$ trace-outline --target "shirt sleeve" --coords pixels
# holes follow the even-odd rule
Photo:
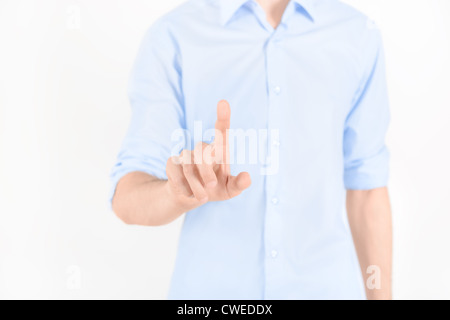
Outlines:
[[[159,21],[151,27],[145,36],[132,69],[128,90],[129,98],[132,110],[131,121],[129,128],[118,155],[117,161],[111,172],[112,188],[110,195],[110,201],[112,201],[117,184],[122,177],[129,173],[138,171],[147,173],[161,179],[166,179],[166,163],[172,153],[173,143],[171,137],[176,130],[182,130],[184,126],[184,112],[181,82],[181,69],[180,56],[175,42],[167,26],[163,21]]]
[[[389,152],[385,144],[385,136],[388,129],[390,118],[388,92],[386,83],[385,60],[381,37],[377,30],[370,30],[371,36],[366,38],[364,46],[366,59],[365,68],[360,87],[355,97],[353,107],[346,120],[344,135],[344,158],[345,168],[344,179],[345,187],[350,190],[369,190],[386,186],[388,182],[389,170]]]

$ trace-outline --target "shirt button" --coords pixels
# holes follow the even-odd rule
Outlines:
[[[277,86],[275,88],[274,86],[274,90],[273,88],[275,94],[277,94],[277,95],[281,93],[281,87]]]
[[[277,205],[279,203],[279,199],[277,198],[273,198],[272,200],[272,204],[275,205]]]
[[[276,250],[272,250],[271,252],[271,256],[274,260],[278,255],[278,252]]]

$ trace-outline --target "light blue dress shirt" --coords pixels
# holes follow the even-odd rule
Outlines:
[[[166,15],[152,26],[144,39],[132,73],[129,89],[132,111],[131,124],[112,174],[113,186],[128,172],[142,171],[166,180],[165,166],[170,156],[185,147],[189,148],[204,137],[193,132],[200,122],[204,130],[215,127],[217,101],[227,98],[232,108],[231,129],[242,129],[250,140],[253,131],[258,133],[258,161],[237,161],[231,165],[232,174],[248,171],[254,184],[241,195],[229,201],[210,203],[186,214],[169,297],[175,299],[364,299],[363,282],[345,212],[345,189],[376,189],[387,185],[389,155],[384,142],[389,120],[388,98],[385,77],[385,65],[380,34],[375,25],[364,15],[337,0],[298,0],[290,2],[279,26],[275,31],[268,22],[262,9],[255,1],[237,0],[191,0]],[[184,128],[186,141],[180,145],[177,133]],[[249,144],[237,148],[236,154],[249,151]]]

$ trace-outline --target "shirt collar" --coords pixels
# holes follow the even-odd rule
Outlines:
[[[245,4],[253,0],[220,0],[221,10],[221,17],[223,25],[227,24],[237,11]],[[303,8],[312,19],[313,21],[315,18],[315,0],[292,0],[295,4]]]

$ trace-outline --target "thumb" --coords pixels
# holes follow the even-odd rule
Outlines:
[[[231,198],[233,198],[239,195],[245,190],[250,187],[251,183],[251,178],[248,172],[243,172],[238,175],[239,176],[233,177],[235,176],[229,176],[228,178],[227,185],[226,185],[228,193]]]

